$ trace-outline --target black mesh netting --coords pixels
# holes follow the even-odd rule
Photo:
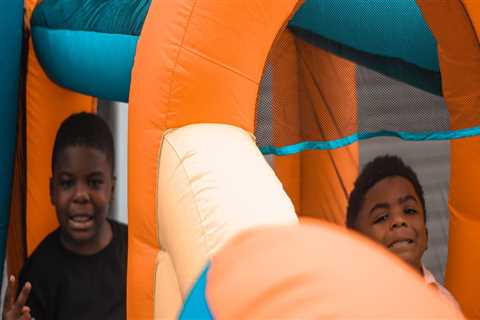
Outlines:
[[[280,147],[306,141],[328,141],[340,139],[359,133],[384,131],[421,133],[426,132],[443,132],[449,130],[449,114],[439,91],[439,75],[393,58],[389,67],[385,57],[377,57],[382,62],[375,65],[375,56],[369,55],[367,63],[363,52],[360,58],[350,52],[346,55],[347,48],[340,49],[324,43],[329,41],[313,36],[300,35],[293,38],[283,36],[276,44],[265,67],[257,101],[256,124],[257,144],[261,147],[269,146]],[[336,55],[330,55],[326,53],[331,51]]]
[[[324,142],[338,140],[360,133],[385,131],[398,132],[441,132],[449,130],[449,115],[440,91],[440,75],[397,61],[379,57],[379,64],[375,65],[375,57],[346,51],[336,45],[321,43],[321,39],[307,39],[303,36],[289,33],[280,37],[272,50],[264,71],[257,100],[256,123],[255,133],[258,146],[265,152],[267,147],[281,147],[298,144],[305,141],[317,141]],[[429,232],[429,248],[424,257],[424,263],[435,275],[443,283],[448,241],[448,208],[447,204],[450,164],[449,141],[410,142],[391,137],[372,138],[359,141],[359,166],[363,165],[378,155],[387,153],[400,155],[417,173],[425,190]],[[331,152],[326,149],[313,152]]]

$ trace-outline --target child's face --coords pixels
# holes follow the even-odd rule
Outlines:
[[[417,270],[421,270],[421,259],[427,247],[427,232],[424,220],[424,211],[419,197],[410,181],[403,177],[396,176],[392,177],[388,177],[378,182],[366,193],[363,205],[357,218],[356,224],[357,230],[379,243],[411,265]]]
[[[106,220],[114,185],[114,180],[111,167],[104,153],[94,148],[78,146],[71,146],[62,151],[57,159],[50,187],[51,201],[55,208],[64,241],[79,245],[87,243],[94,244],[100,240],[108,229],[104,226],[108,224]]]

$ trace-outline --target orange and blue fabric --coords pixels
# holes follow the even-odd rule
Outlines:
[[[375,244],[343,228],[323,222],[308,222],[297,226],[264,227],[250,230],[240,234],[214,255],[194,286],[184,305],[179,319],[201,318],[206,319],[291,318],[403,318],[436,318],[463,319],[462,315],[454,306],[445,303],[440,295],[426,286],[421,278],[399,259]]]

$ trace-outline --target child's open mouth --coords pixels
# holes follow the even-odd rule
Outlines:
[[[88,229],[92,227],[94,222],[93,216],[85,214],[81,214],[83,215],[76,215],[70,216],[68,220],[70,225],[72,229]]]
[[[414,241],[410,239],[400,239],[402,240],[395,241],[388,246],[388,248],[393,249],[408,248],[414,245]]]

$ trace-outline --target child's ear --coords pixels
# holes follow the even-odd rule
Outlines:
[[[54,188],[54,184],[53,177],[50,177],[49,182],[49,189],[50,201],[53,206],[54,204],[55,192]]]

